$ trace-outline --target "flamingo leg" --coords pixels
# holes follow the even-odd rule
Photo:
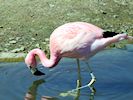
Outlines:
[[[88,84],[89,87],[92,93],[95,93],[96,91],[96,90],[93,85],[96,81],[96,79],[95,75],[94,75],[92,70],[87,61],[86,62],[87,67],[88,65],[88,70],[91,76],[91,80]]]
[[[79,60],[77,60],[78,68],[78,74],[79,82],[76,84],[80,84],[76,86],[79,86],[75,89],[73,89],[70,91],[68,92],[74,92],[81,89],[88,87],[89,87],[91,91],[91,95],[94,95],[96,91],[96,90],[93,85],[95,83],[96,79],[96,78],[93,73],[93,71],[92,71],[90,66],[89,65],[87,61],[86,60],[87,67],[88,65],[88,70],[91,76],[91,80],[87,85],[81,86],[81,80],[80,71],[80,67]],[[77,81],[78,81],[78,80],[77,79]]]
[[[77,60],[78,72],[78,77],[77,84],[78,82],[77,87],[81,87],[81,78],[80,67],[80,63],[78,58]]]
[[[80,96],[80,89],[77,89],[78,88],[82,87],[81,86],[81,75],[80,71],[81,73],[80,67],[80,63],[79,59],[76,59],[78,69],[77,67],[78,74],[77,85],[76,87],[77,91],[76,92],[76,96],[74,100],[78,100]]]

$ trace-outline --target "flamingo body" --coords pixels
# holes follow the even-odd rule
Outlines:
[[[50,59],[47,58],[42,50],[38,49],[34,49],[29,52],[25,60],[27,66],[36,67],[36,62],[35,55],[38,55],[42,63],[45,67],[53,67],[58,64],[58,63],[62,57],[76,58],[81,59],[88,59],[107,46],[112,43],[114,43],[127,38],[127,35],[125,34],[119,34],[112,37],[104,38],[103,36],[104,30],[96,26],[89,23],[83,22],[72,22],[63,25],[59,27],[54,30],[50,37],[50,52],[51,56]]]
[[[66,57],[80,59],[86,60],[88,59],[112,43],[118,42],[125,39],[133,39],[133,37],[126,34],[120,34],[113,32],[106,31],[96,26],[89,23],[83,22],[73,22],[62,25],[54,30],[50,37],[50,59],[48,59],[43,51],[38,48],[36,49],[31,50],[27,55],[25,59],[25,62],[30,69],[33,75],[43,75],[45,74],[38,70],[37,70],[36,66],[37,64],[35,56],[39,56],[41,62],[44,67],[48,67],[50,68],[56,66],[62,57]],[[95,93],[95,89],[93,86],[94,82],[96,81],[96,77],[94,76],[93,72],[90,67],[87,61],[86,63],[87,65],[91,76],[91,80],[88,85],[82,86],[72,90],[73,91],[81,89],[87,87],[89,87],[92,92]],[[78,65],[79,66],[79,63],[77,59]],[[79,69],[79,67],[77,68]]]
[[[50,47],[51,53],[53,52],[59,54],[61,58],[62,57],[79,58],[87,58],[91,55],[93,51],[91,51],[91,47],[95,40],[98,39],[102,38],[102,32],[105,30],[103,30],[98,27],[88,23],[82,22],[76,22],[74,23],[68,23],[61,26],[56,29],[55,30],[50,37]]]

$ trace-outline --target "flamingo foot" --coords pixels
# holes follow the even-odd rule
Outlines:
[[[90,88],[92,94],[95,94],[96,92],[96,90],[94,86],[92,85],[88,87]]]
[[[96,78],[92,72],[90,74],[92,78],[88,85],[91,91],[91,92],[95,94],[96,92],[96,90],[93,85],[96,81]]]

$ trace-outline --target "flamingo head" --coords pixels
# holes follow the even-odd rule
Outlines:
[[[37,76],[44,75],[46,75],[40,71],[36,68],[37,64],[35,57],[35,55],[31,55],[30,53],[26,56],[25,61],[25,62],[27,66],[30,70],[32,74]]]

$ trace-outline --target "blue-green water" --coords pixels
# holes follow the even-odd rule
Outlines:
[[[40,65],[38,66],[40,71],[41,69],[47,75],[43,76],[33,76],[30,72],[26,66],[24,62],[14,63],[0,63],[0,100],[25,100],[23,99],[27,97],[28,98],[32,98],[33,99],[24,99],[26,100],[133,100],[133,50],[128,49],[128,50],[113,49],[111,50],[106,50],[99,53],[95,56],[89,60],[90,65],[91,65],[95,75],[97,79],[96,83],[94,85],[97,91],[95,95],[91,95],[89,88],[86,88],[82,89],[79,93],[63,95],[60,94],[66,93],[70,90],[76,88],[76,80],[78,79],[77,74],[77,69],[76,60],[74,59],[62,59],[60,63],[54,68],[52,69],[44,68]],[[90,80],[90,76],[87,70],[87,68],[83,61],[80,62],[81,66],[81,77],[82,85],[86,85]],[[48,99],[45,98],[50,98]]]

